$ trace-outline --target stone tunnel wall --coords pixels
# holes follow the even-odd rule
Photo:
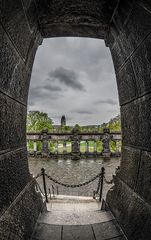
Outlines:
[[[150,1],[129,1],[125,0],[120,2],[120,3],[112,21],[108,42],[110,47],[115,69],[119,94],[119,98],[121,107],[121,114],[123,143],[121,169],[117,174],[115,181],[115,187],[109,191],[107,201],[115,215],[130,239],[136,240],[149,240],[151,237],[151,175],[151,5]]]
[[[41,37],[38,31],[37,16],[36,6],[35,6],[34,1],[22,1],[18,0],[14,1],[8,0],[10,1],[1,0],[0,3],[0,178],[1,176],[0,186],[0,239],[24,239],[24,235],[28,230],[30,233],[33,226],[34,220],[36,220],[39,212],[35,210],[36,206],[33,204],[37,204],[37,207],[40,211],[41,201],[39,196],[36,197],[36,193],[30,193],[26,190],[24,193],[25,186],[31,181],[31,177],[29,173],[26,149],[26,121],[27,101],[28,91],[32,66],[36,50],[41,40]],[[8,219],[8,208],[18,195],[20,198],[20,202],[18,199],[18,205],[11,210],[10,219]],[[29,216],[29,221],[25,222],[26,214],[30,216],[33,209],[32,220],[32,222]],[[20,224],[15,226],[17,218],[18,215],[20,219]],[[22,202],[22,195],[27,200]],[[15,232],[13,236],[12,232]]]
[[[107,41],[111,50],[117,78],[122,119],[123,147],[121,169],[118,173],[115,179],[115,186],[108,194],[107,201],[113,212],[128,236],[130,240],[149,240],[151,235],[151,192],[150,188],[151,178],[151,101],[151,8],[150,0],[141,0],[135,1],[125,0],[121,0],[112,19],[110,27],[110,31]],[[47,1],[22,0],[10,1],[1,0],[0,3],[0,111],[0,174],[1,178],[0,213],[0,239],[28,239],[26,235],[27,230],[32,231],[32,228],[41,208],[41,200],[34,192],[34,188],[29,183],[31,179],[28,168],[26,148],[26,136],[25,132],[27,104],[27,99],[30,77],[35,54],[36,50],[42,39],[38,29],[48,37],[51,37],[51,32],[52,26],[47,26],[49,29],[44,26],[39,24],[38,10],[42,5],[38,8],[36,4],[47,2]],[[88,28],[84,33],[83,37],[96,37],[105,35],[98,34],[100,25],[95,26],[95,22],[79,24],[69,32],[67,27],[64,34],[64,22],[61,28],[61,35],[70,35],[79,35],[79,31],[75,32],[78,25],[78,30],[82,33],[85,26],[91,26],[92,31]],[[56,36],[61,36],[57,29],[55,25]],[[27,190],[28,187],[33,189],[30,194]],[[106,22],[105,29],[109,29]],[[38,206],[38,211],[33,210]]]

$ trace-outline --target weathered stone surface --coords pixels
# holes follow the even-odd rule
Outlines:
[[[139,45],[142,41],[151,31],[150,32],[151,27],[151,23],[150,21],[151,15],[143,8],[134,3],[133,6],[133,7],[128,16],[126,19],[126,24],[123,24],[122,28],[118,37],[122,45],[123,50],[127,57],[131,54],[133,53],[133,52]],[[125,18],[123,17],[123,13],[121,10],[121,14],[118,10],[115,16],[122,21],[124,20],[125,22]],[[130,1],[124,1],[128,6],[129,2]],[[123,6],[123,2],[121,2],[121,6],[124,10]],[[120,11],[120,7],[119,5],[119,9]],[[119,27],[121,28],[121,24]],[[116,23],[117,25],[119,24],[117,23]]]
[[[19,195],[17,197],[15,200],[0,218],[0,239],[3,240],[9,239],[10,240],[29,240],[33,231],[35,224],[40,212],[41,211],[43,207],[43,203],[41,197],[35,190],[35,182],[34,180],[30,182],[29,182]]]
[[[6,2],[5,0],[1,0],[0,3],[0,12],[1,10],[0,20],[2,23],[5,29],[5,30],[9,35],[11,39],[11,40],[19,52],[21,54],[22,58],[26,59],[30,42],[32,38],[29,27],[28,22],[26,18],[22,4],[20,0],[15,0],[17,1],[13,2],[10,0],[9,0]]]
[[[22,148],[2,155],[0,155],[0,174],[1,178],[0,187],[1,191],[0,202],[0,212],[4,211],[19,193],[25,186],[29,180],[30,178],[27,159],[26,148]]]
[[[0,57],[1,55],[0,62],[0,81],[1,83],[0,88],[5,92],[14,98],[24,103],[26,103],[27,99],[29,83],[29,74],[26,68],[24,63],[18,54],[9,40],[9,39],[0,24]]]
[[[135,52],[131,58],[137,82],[138,96],[140,96],[144,95],[149,92],[151,92],[151,80],[150,82],[151,76],[151,34],[150,34],[141,45]],[[142,57],[143,55],[143,59]]]
[[[27,16],[28,23],[30,30],[31,34],[32,33],[38,30],[38,21],[39,21],[38,17],[38,13],[36,5],[36,2],[33,0],[22,0],[23,6],[25,12],[26,18]]]
[[[116,76],[118,89],[119,93],[119,97],[120,105],[122,105],[126,103],[127,102],[131,101],[137,97],[137,88],[135,76],[132,66],[131,62],[129,60],[117,74]]]
[[[65,0],[57,2],[52,0],[47,6],[45,11],[40,19],[44,37],[51,37],[55,35],[58,36],[82,36],[96,37],[103,38],[107,30],[107,26],[117,3],[117,1],[105,0],[107,1],[101,1],[97,0],[93,2],[89,0],[80,2],[80,0],[74,1],[65,1]],[[56,31],[53,31],[55,27]],[[93,36],[94,33],[97,36]],[[59,11],[59,15],[57,14]]]
[[[75,240],[73,239],[82,240],[95,240],[92,230],[91,225],[86,225],[82,226],[63,226],[63,233],[62,240]]]
[[[6,150],[9,151],[13,149],[17,149],[22,147],[26,145],[26,124],[25,126],[26,120],[26,107],[3,94],[1,92],[0,95],[0,133],[1,131],[0,138],[0,151]]]
[[[137,180],[138,176],[139,167],[140,159],[140,151],[141,150],[130,147],[124,146],[123,145],[122,150],[121,168],[121,169],[118,176],[133,189],[137,188],[136,187]]]
[[[115,186],[112,187],[109,191],[107,195],[107,202],[112,210],[113,214],[117,217],[116,218],[121,225],[129,240],[150,240],[151,232],[151,206],[149,205],[141,198],[130,188],[123,182],[118,178],[116,176],[115,181]]]
[[[127,104],[121,108],[122,127],[123,129],[122,133],[123,139],[123,143],[126,145],[136,146],[142,149],[149,150],[151,149],[151,129],[150,125],[151,117],[151,95],[147,95],[143,97],[128,104]]]
[[[141,155],[141,159],[139,172],[137,184],[137,191],[141,197],[145,199],[145,201],[149,203],[151,206],[151,187],[149,187],[151,184],[151,152],[142,151]]]
[[[41,224],[38,223],[35,231],[33,235],[32,240],[49,240],[47,239],[52,240],[61,240],[62,238],[61,239],[61,234],[62,226],[57,225]]]
[[[101,239],[102,240],[110,239],[115,238],[121,235],[120,231],[117,229],[115,225],[113,220],[111,221],[106,222],[99,224],[93,224],[93,228],[96,239],[97,240]]]

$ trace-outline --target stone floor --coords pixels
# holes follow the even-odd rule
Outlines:
[[[108,211],[100,211],[100,203],[97,203],[96,201],[89,198],[82,198],[74,197],[76,198],[66,197],[59,197],[59,198],[51,200],[49,204],[47,204],[47,211],[42,213],[39,217],[35,230],[33,234],[32,240],[113,240],[111,239],[118,240],[125,240],[126,238],[124,237],[122,232],[111,213]]]

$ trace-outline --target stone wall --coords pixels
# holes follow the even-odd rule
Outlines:
[[[110,33],[107,40],[109,44],[115,68],[121,109],[123,144],[122,155],[121,169],[117,174],[115,181],[115,186],[108,193],[107,201],[109,205],[119,222],[122,226],[129,239],[145,240],[149,240],[151,235],[151,190],[150,186],[151,180],[151,99],[151,28],[151,3],[148,1],[128,1],[121,1],[111,23]]]
[[[37,201],[40,201],[39,195],[36,195],[31,187],[31,193],[25,190],[26,186],[31,179],[28,168],[26,144],[26,133],[25,129],[28,91],[32,66],[36,50],[41,40],[41,36],[38,29],[38,20],[36,6],[33,0],[23,1],[18,0],[14,1],[7,0],[9,1],[2,0],[0,3],[0,174],[1,178],[0,185],[0,215],[3,216],[0,220],[0,239],[30,239],[26,237],[18,237],[26,234],[24,231],[28,230],[30,234],[33,227],[33,223],[37,217],[40,206],[36,205]],[[16,198],[23,190],[24,192],[18,204],[12,205]],[[11,208],[6,217],[5,213],[9,206]],[[8,236],[8,238],[3,236],[2,232]],[[20,235],[17,237],[15,234],[16,231]],[[31,217],[31,209],[33,211]]]

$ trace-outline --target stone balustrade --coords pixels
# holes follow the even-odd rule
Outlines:
[[[80,132],[74,129],[71,133],[49,133],[47,129],[45,129],[40,133],[27,133],[27,147],[28,153],[36,156],[38,154],[46,157],[51,156],[57,156],[61,155],[68,156],[74,156],[78,157],[83,156],[102,156],[105,158],[110,158],[110,156],[120,156],[121,150],[121,132],[112,132],[108,129],[104,129],[103,132]],[[112,148],[114,144],[114,149]]]

